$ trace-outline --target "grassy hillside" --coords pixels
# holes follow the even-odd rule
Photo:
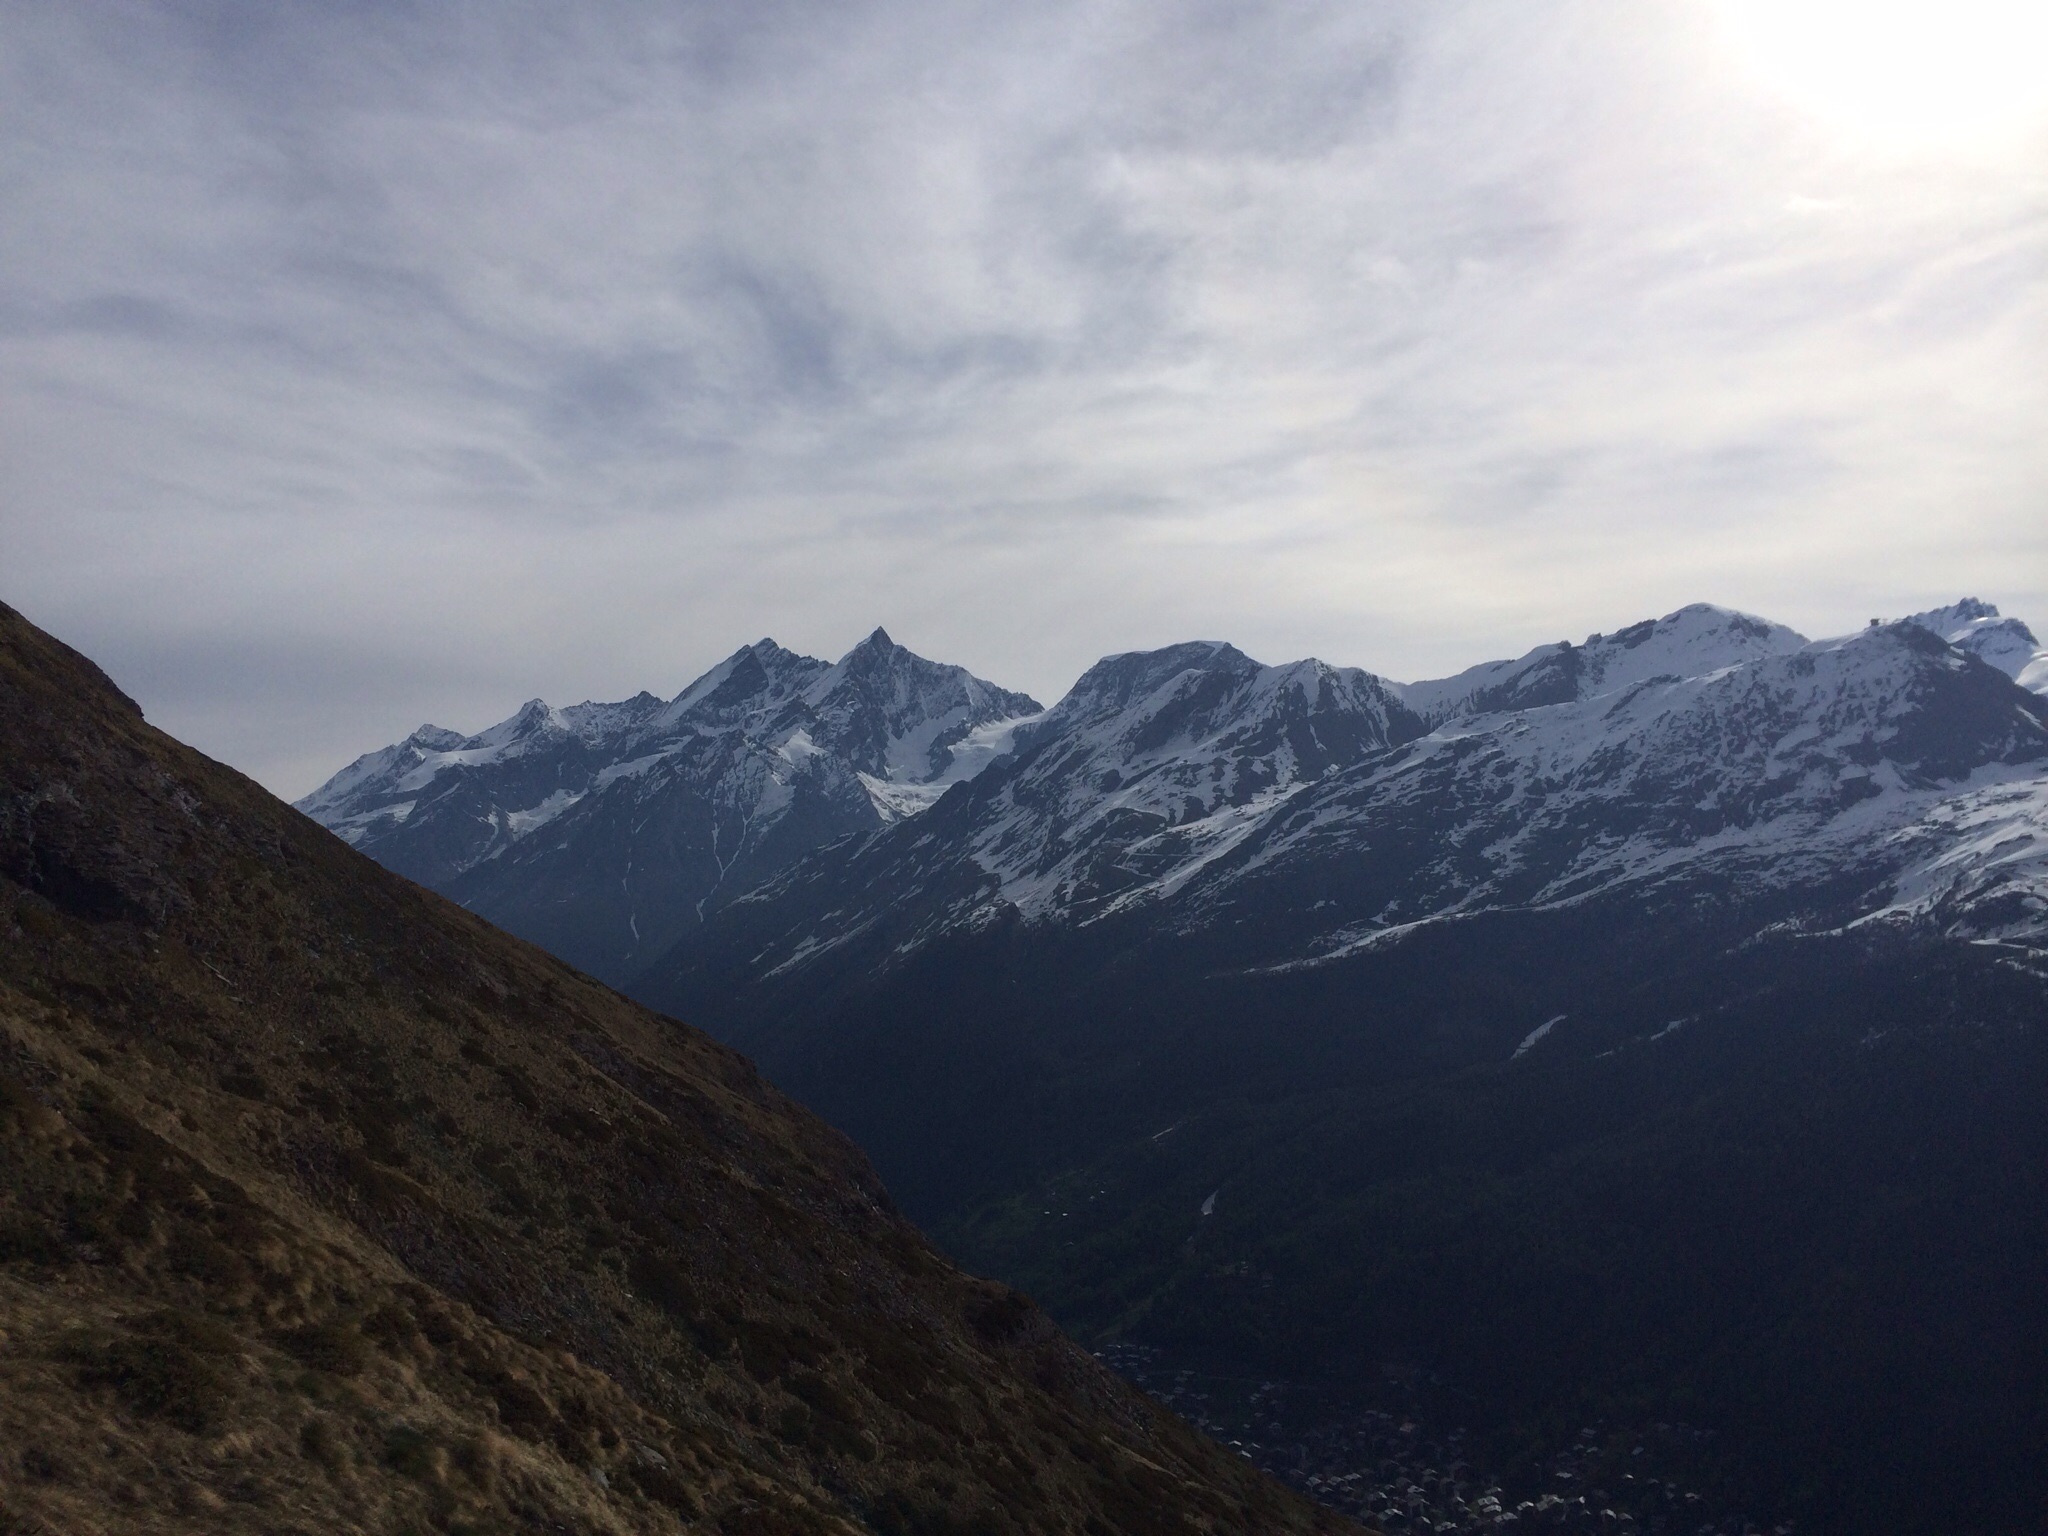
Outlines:
[[[1337,1530],[1340,1526],[1123,1388],[1016,1292],[964,1275],[922,1241],[850,1144],[765,1086],[747,1062],[377,868],[255,786],[154,731],[92,665],[0,608],[0,1531],[292,1531],[1152,1532]]]

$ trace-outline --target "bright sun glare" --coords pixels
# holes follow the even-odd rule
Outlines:
[[[2048,0],[1718,0],[1744,60],[1800,107],[1859,139],[1890,149],[1995,148],[2022,140],[2048,116]]]

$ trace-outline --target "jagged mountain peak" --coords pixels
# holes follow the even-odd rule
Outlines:
[[[693,713],[730,716],[795,696],[827,667],[825,662],[790,651],[767,637],[739,649],[687,685],[663,710],[658,724],[669,728]]]
[[[1035,701],[904,649],[879,628],[835,663],[799,654],[767,638],[737,649],[666,702],[645,691],[628,700],[555,708],[538,698],[477,736],[427,731],[360,759],[298,804],[364,852],[610,977],[646,945],[666,943],[717,894],[749,884],[819,843],[915,813],[1006,749],[1009,723],[1041,713]]]
[[[1311,660],[1267,667],[1226,642],[1204,641],[1106,657],[1088,670],[1059,704],[1039,717],[1008,723],[1017,750],[975,781],[957,817],[974,826],[969,862],[1000,880],[1005,899],[1027,914],[1100,901],[1142,887],[1146,867],[1170,870],[1225,852],[1256,824],[1258,813],[1329,771],[1419,733],[1420,723],[1376,676]]]
[[[964,666],[932,661],[894,640],[880,625],[849,650],[810,689],[814,701],[852,681],[870,685],[884,678],[897,687],[908,681],[958,678],[980,683]]]
[[[1153,650],[1119,653],[1104,657],[1086,670],[1054,709],[1066,717],[1120,711],[1178,681],[1183,687],[1197,685],[1197,680],[1219,677],[1241,678],[1259,670],[1261,665],[1225,641],[1182,642]]]
[[[815,743],[838,753],[868,778],[890,785],[924,785],[948,778],[955,764],[952,749],[979,728],[1042,713],[1042,707],[1030,696],[995,687],[958,665],[933,662],[897,643],[879,626],[807,687],[804,699],[816,718],[810,733]],[[885,815],[897,812],[895,800],[877,800]]]
[[[1251,777],[1270,785],[1323,771],[1332,761],[1353,756],[1363,743],[1378,745],[1414,732],[1414,719],[1383,680],[1357,668],[1338,668],[1313,658],[1276,666],[1262,664],[1226,642],[1203,641],[1110,656],[1095,664],[1029,734],[1034,743],[1071,735],[1096,767],[1113,767],[1123,779],[1147,761],[1208,751],[1236,762],[1233,779],[1256,758]]]
[[[2048,693],[2048,649],[2043,649],[2031,629],[2019,618],[2002,616],[1997,607],[1972,596],[1947,606],[1907,617],[1901,622],[1924,629],[2003,672],[2034,693]]]
[[[474,751],[507,746],[536,736],[559,724],[554,717],[554,712],[544,699],[536,697],[526,701],[509,716],[471,737],[465,738],[458,751]]]
[[[1975,597],[1965,597],[1952,604],[1908,616],[1905,622],[1918,624],[1946,636],[1951,630],[1969,625],[1981,620],[2001,618],[2000,610],[1994,605]]]
[[[1583,1315],[1583,1276],[1611,1256],[1617,1189],[1697,1232],[1704,1339],[1755,1338],[1747,1256],[1814,1229],[1777,1202],[1809,1166],[1864,1167],[1890,1263],[1901,1147],[1950,1145],[1987,1192],[2011,1188],[2041,1078],[2042,942],[2048,935],[2048,706],[1926,626],[1903,622],[1812,643],[1751,616],[1697,606],[1482,669],[1443,691],[1437,727],[1314,776],[1273,779],[1236,801],[1245,768],[1285,762],[1231,744],[1261,708],[1336,692],[1341,676],[1313,661],[1262,670],[1205,645],[1109,659],[999,764],[913,823],[822,849],[720,911],[632,984],[637,995],[761,1048],[776,1075],[873,1145],[943,1232],[1040,1265],[1028,1274],[1095,1300],[1104,1332],[1137,1327],[1200,1351],[1247,1313],[1247,1361],[1287,1327],[1352,1339],[1375,1362],[1452,1269],[1485,1275],[1443,1310],[1442,1340],[1484,1335],[1467,1357],[1473,1398],[1499,1388],[1502,1296],[1545,1294],[1556,1324]],[[2035,1260],[2040,1201],[1930,1198],[1921,1207],[1970,1213],[1921,1248],[1939,1321],[1958,1252],[1995,1256],[1997,1308],[1966,1383],[1994,1381],[2030,1330],[2008,1324],[2007,1287]],[[1508,1080],[1545,1096],[1582,1146],[1628,1147],[1569,1200],[1499,1196],[1535,1118],[1485,1094]],[[1847,1239],[1829,1233],[1778,1275],[1820,1276],[1768,1336],[1805,1338],[1835,1304]],[[1444,1266],[1444,1212],[1465,1188],[1499,1259]],[[1603,1321],[1519,1379],[1549,1383],[1587,1357],[1640,1365]],[[1526,1284],[1530,1239],[1571,1210],[1587,1223],[1549,1286]],[[1867,1351],[1842,1351],[1840,1416],[1825,1433],[1867,1421]],[[1720,1422],[1733,1425],[1787,1380],[1775,1341]],[[1652,1145],[1699,1158],[1696,1200],[1645,1174]],[[1264,1277],[1243,1256],[1283,1254],[1304,1278],[1287,1304],[1263,1310]],[[1668,1273],[1639,1266],[1629,1314],[1669,1322]],[[1892,1523],[1918,1463],[1865,1518],[1816,1521],[1847,1531]],[[1945,1486],[1924,1528],[2017,1529],[2015,1517],[1957,1521]],[[2014,1435],[2002,1477],[2035,1489],[2036,1446]],[[1825,1126],[1760,1180],[1753,1148]],[[1941,1135],[1901,1135],[1917,1094],[1951,1120]],[[2000,1004],[1951,984],[1965,969],[2021,986]],[[1880,1454],[1908,1458],[1942,1433],[1914,1424]],[[1880,1354],[1898,1327],[1890,1301],[1866,1312]],[[1748,1244],[1729,1243],[1731,1208],[1762,1215]],[[1893,1052],[1898,1088],[1871,1092],[1877,1052]],[[1646,1091],[1686,1098],[1671,1119],[1642,1111]],[[1730,1115],[1730,1103],[1767,1080],[1768,1109]],[[1923,1357],[1945,1381],[1965,1381],[1946,1346]],[[1355,1200],[1342,1187],[1365,1168],[1388,1184]],[[1325,1365],[1333,1351],[1289,1342],[1284,1359]],[[2000,1246],[1982,1243],[1983,1211],[2007,1213]],[[1758,1462],[1783,1454],[1785,1432],[1756,1435]],[[2002,1406],[1971,1439],[2002,1447]],[[1701,1125],[1741,1128],[1700,1156]],[[1996,1134],[1973,1087],[1997,1083]],[[1362,1324],[1358,1296],[1399,1298]],[[1948,1050],[1970,1064],[1953,1080],[1933,1065]],[[1827,1017],[1840,1020],[1826,1059],[1813,1049]],[[1442,1086],[1404,1098],[1407,1073]]]
[[[464,738],[460,732],[426,722],[417,728],[406,740],[405,744],[436,751],[450,750],[460,745]]]

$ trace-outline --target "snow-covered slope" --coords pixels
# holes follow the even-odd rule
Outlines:
[[[1582,647],[1564,641],[1541,647],[1516,660],[1485,663],[1448,678],[1396,686],[1399,697],[1432,724],[1460,717],[1595,698],[1655,677],[1697,677],[1731,666],[1798,650],[1807,642],[1790,628],[1730,610],[1697,603],[1658,620],[1646,620],[1610,635],[1592,634]]]
[[[897,890],[917,904],[964,876],[994,875],[1004,903],[1033,917],[1088,906],[1144,880],[1144,870],[1175,886],[1255,829],[1265,809],[1319,776],[1421,732],[1421,723],[1377,677],[1312,661],[1265,667],[1226,644],[1203,642],[1107,658],[1088,671],[1054,710],[1010,727],[1012,751],[980,776],[945,795],[906,835],[874,849],[885,875],[868,893],[885,908]],[[848,933],[823,915],[798,944],[806,954],[837,945]],[[992,775],[1001,782],[990,799],[977,788]]]
[[[386,865],[450,895],[517,932],[613,979],[669,942],[728,884],[751,884],[812,846],[907,815],[988,761],[1016,721],[1043,713],[1035,701],[908,652],[879,629],[833,665],[764,641],[736,652],[666,702],[652,695],[557,709],[535,699],[508,720],[470,738],[432,725],[350,764],[298,807]]]
[[[535,698],[506,720],[472,737],[428,723],[403,741],[359,758],[296,805],[303,812],[400,871],[429,884],[451,876],[570,805],[620,743],[637,735],[659,713],[662,701],[644,693],[629,701],[556,709]],[[446,826],[449,790],[458,782],[489,781],[490,789],[479,816],[465,804],[465,825]],[[423,799],[428,807],[414,820]]]
[[[1492,908],[1541,908],[1617,896],[1664,902],[1745,902],[1798,923],[1926,919],[1958,934],[2048,935],[2048,705],[1917,619],[1813,644],[1779,625],[1699,606],[1577,646],[1557,645],[1440,682],[1402,685],[1312,662],[1264,668],[1225,645],[1201,644],[1105,660],[1044,718],[1019,729],[1017,749],[913,823],[819,852],[741,897],[646,976],[649,996],[691,966],[788,980],[835,953],[893,966],[938,936],[1015,919],[1076,929],[1118,918],[1157,934],[1226,934],[1256,964],[1308,965],[1423,924]]]
[[[1620,690],[1549,707],[1467,718],[1299,797],[1207,900],[1258,901],[1255,892],[1336,878],[1351,919],[1302,946],[1308,956],[1379,940],[1409,924],[1492,907],[1546,907],[1629,891],[1639,901],[1788,896],[1813,919],[1861,921],[1915,914],[1973,934],[2048,932],[2048,710],[1994,673],[1909,626],[1894,626],[1692,676],[1647,677]]]
[[[1107,658],[1088,671],[1053,711],[977,731],[961,747],[988,751],[989,766],[950,788],[896,839],[870,844],[876,863],[862,868],[860,902],[873,906],[847,928],[831,908],[834,861],[806,866],[805,886],[829,904],[808,917],[792,948],[802,956],[822,952],[869,928],[899,892],[911,911],[958,915],[934,893],[997,878],[1005,904],[1035,917],[1087,905],[1135,883],[1134,867],[1154,867],[1168,884],[1179,882],[1257,827],[1261,810],[1317,777],[1419,733],[1422,725],[1379,678],[1313,661],[1265,667],[1225,644],[1205,642]],[[980,785],[999,779],[992,808]],[[746,889],[735,882],[726,901]]]
[[[1265,667],[1225,644],[1206,642],[1107,658],[1088,671],[1054,710],[1020,732],[1021,759],[1000,792],[1008,809],[985,818],[964,853],[1003,882],[1004,899],[1031,917],[1091,900],[1144,879],[1143,870],[1174,888],[1242,839],[1272,805],[1334,769],[1362,761],[1368,754],[1421,733],[1421,723],[1383,680],[1356,669],[1337,669],[1315,660]]]
[[[1908,617],[1907,622],[1923,627],[2008,675],[2031,692],[2048,694],[2048,650],[2041,647],[2029,627],[2017,618],[2002,617],[1996,607],[1971,597],[1955,604]]]

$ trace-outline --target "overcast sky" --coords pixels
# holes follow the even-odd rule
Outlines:
[[[289,795],[425,720],[475,731],[522,702],[672,692],[724,654],[761,636],[834,657],[871,629],[1049,701],[1101,653],[1223,637],[1270,662],[1309,654],[1413,679],[1709,599],[1827,634],[1974,593],[2048,629],[2048,164],[2037,4],[1694,0],[1281,3],[403,3],[0,0],[0,598],[99,659],[160,724]]]

